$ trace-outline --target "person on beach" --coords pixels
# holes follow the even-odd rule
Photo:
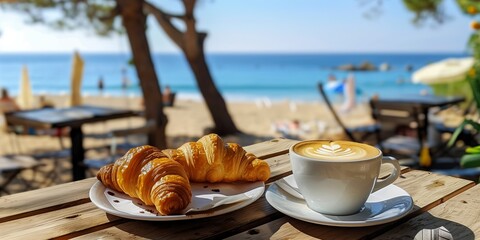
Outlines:
[[[130,84],[130,81],[127,75],[127,70],[124,66],[124,68],[122,68],[122,84],[121,86],[124,91],[126,91]]]
[[[104,85],[103,77],[101,75],[100,78],[99,78],[97,86],[100,93],[101,94],[103,93]]]
[[[45,95],[41,95],[39,98],[39,104],[40,108],[54,108],[54,103],[48,99],[47,98]]]
[[[355,84],[355,78],[353,74],[349,74],[344,83],[343,93],[345,98],[342,106],[341,109],[342,112],[348,112],[354,108],[356,104],[356,92],[357,92]]]
[[[0,119],[0,128],[4,130],[7,126],[4,114],[7,113],[21,110],[21,109],[14,99],[10,97],[7,89],[3,88],[1,89],[0,104],[0,114],[1,112]],[[11,129],[19,133],[25,132],[24,128],[20,126],[16,126]]]
[[[326,86],[326,89],[333,92],[337,94],[343,94],[344,90],[344,82],[337,80],[336,76],[333,74],[329,74],[328,79]]]
[[[2,113],[6,113],[20,110],[20,108],[19,106],[14,99],[10,97],[7,89],[3,88],[1,89],[0,106],[0,110]]]
[[[310,127],[307,124],[303,123],[298,119],[294,119],[290,121],[281,121],[277,122],[272,125],[273,130],[277,133],[280,133],[284,138],[295,139],[299,140],[304,138],[310,131]]]
[[[162,96],[162,101],[164,106],[171,106],[173,105],[172,92],[170,87],[168,86],[170,85],[166,85],[163,91]]]

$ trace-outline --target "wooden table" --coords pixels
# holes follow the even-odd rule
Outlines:
[[[480,234],[480,187],[467,180],[421,171],[402,168],[403,175],[394,183],[408,192],[412,196],[415,206],[406,217],[391,223],[369,227],[350,228],[330,227],[303,222],[284,215],[276,210],[262,197],[247,207],[227,214],[203,219],[166,222],[150,222],[125,219],[107,214],[91,203],[88,196],[89,189],[97,180],[92,178],[33,191],[21,193],[0,198],[0,237],[6,239],[41,239],[50,238],[65,239],[69,238],[88,239],[205,239],[221,239],[229,237],[233,239],[289,239],[293,238],[346,239],[411,239],[421,230],[443,226],[448,229],[455,239],[473,239]],[[291,174],[287,149],[296,141],[283,139],[277,139],[245,147],[247,150],[268,161],[272,171],[272,176],[267,185],[278,179]]]
[[[138,115],[130,110],[101,107],[85,105],[66,108],[48,108],[13,112],[5,114],[6,120],[9,125],[20,125],[28,127],[53,129],[57,128],[70,127],[71,151],[72,173],[73,180],[85,179],[85,169],[80,165],[84,160],[83,136],[82,127],[83,124],[103,121],[134,116]]]
[[[384,96],[380,97],[377,101],[383,103],[401,104],[418,106],[420,108],[419,111],[422,116],[418,118],[424,121],[421,125],[425,128],[422,131],[426,138],[427,134],[429,123],[428,113],[431,108],[438,107],[444,107],[453,105],[461,103],[465,101],[465,97],[461,96],[454,96],[450,97],[430,95],[400,95],[396,96]]]

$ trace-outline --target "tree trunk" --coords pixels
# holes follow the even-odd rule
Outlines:
[[[228,111],[225,101],[215,85],[204,56],[203,44],[206,34],[200,33],[198,37],[198,50],[197,54],[190,54],[185,51],[183,51],[193,72],[197,81],[198,86],[208,108],[215,125],[214,129],[209,129],[210,132],[214,132],[220,135],[226,135],[238,133],[240,132],[234,123]]]
[[[154,119],[156,123],[156,129],[148,137],[149,144],[163,149],[167,148],[166,137],[165,131],[167,122],[167,118],[163,111],[163,108],[160,85],[154,67],[146,34],[146,16],[143,11],[143,0],[116,0],[130,44],[133,57],[133,60],[140,83],[144,98],[145,114],[145,120]]]
[[[206,33],[200,33],[196,31],[195,23],[195,19],[193,15],[193,11],[195,6],[196,0],[184,0],[185,12],[185,16],[175,16],[165,13],[160,9],[146,1],[144,6],[146,11],[154,16],[159,24],[172,41],[182,50],[195,76],[199,88],[208,108],[215,125],[213,129],[207,130],[222,135],[234,134],[240,132],[234,123],[229,113],[224,100],[217,88],[214,82],[205,59],[203,46]],[[183,33],[171,21],[172,18],[177,18],[185,21],[186,29]]]

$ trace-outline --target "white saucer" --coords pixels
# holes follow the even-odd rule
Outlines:
[[[205,205],[217,197],[223,197],[241,194],[245,194],[246,198],[242,201],[216,207],[205,211],[183,214],[163,216],[159,214],[153,206],[145,206],[139,199],[134,199],[123,193],[120,193],[105,187],[99,180],[90,188],[89,196],[93,204],[106,212],[117,216],[131,219],[153,221],[168,221],[203,218],[215,216],[231,212],[247,206],[255,201],[262,196],[265,186],[263,181],[242,183],[191,183],[192,191],[192,202],[187,208],[194,208]]]
[[[351,227],[369,226],[387,223],[401,218],[407,214],[413,207],[413,200],[409,194],[403,189],[392,184],[378,191],[371,194],[366,203],[364,209],[357,214],[342,216],[338,216],[323,214],[314,211],[309,208],[304,200],[293,196],[274,183],[268,189],[265,195],[268,202],[277,210],[287,215],[300,220],[313,223],[332,226]],[[293,174],[284,178],[285,182],[290,183],[294,182]]]

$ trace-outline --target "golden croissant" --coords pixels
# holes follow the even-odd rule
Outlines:
[[[191,187],[189,181],[196,182],[207,182],[266,181],[270,176],[270,168],[266,162],[257,158],[252,154],[247,152],[237,144],[231,143],[225,144],[217,134],[211,134],[203,137],[196,142],[189,142],[176,149],[168,149],[161,151],[153,146],[143,146],[131,149],[113,164],[102,167],[97,175],[98,179],[107,187],[127,194],[132,197],[141,199],[146,205],[154,205],[160,214],[165,215],[179,213],[191,202]]]
[[[125,155],[112,164],[107,165],[101,168],[97,174],[97,178],[107,187],[114,190],[125,193],[131,197],[139,199],[147,205],[154,205],[161,215],[167,215],[180,213],[191,201],[191,187],[187,175],[183,166],[174,160],[170,159],[157,148],[150,146],[140,146],[129,150]]]
[[[264,161],[256,158],[254,154],[246,152],[240,145],[233,143],[229,143],[225,144],[221,138],[215,134],[209,134],[201,138],[196,142],[190,142],[183,144],[180,148],[163,150],[162,152],[172,159],[180,163],[185,169],[191,182],[208,182],[212,183],[219,182],[250,181],[266,181],[270,176],[270,169],[268,164]]]

